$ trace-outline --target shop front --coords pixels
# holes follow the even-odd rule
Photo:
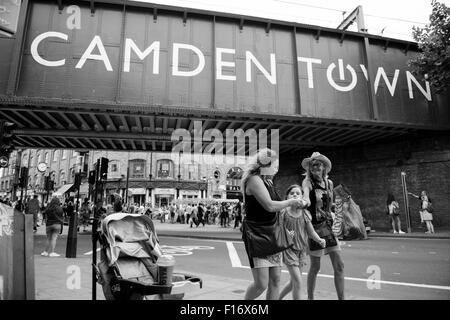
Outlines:
[[[197,199],[201,197],[201,192],[197,190],[180,190],[180,199]]]
[[[176,199],[176,189],[170,188],[171,189],[155,188],[152,193],[152,203],[153,203],[155,207],[160,207],[167,206],[173,201]]]
[[[129,203],[131,203],[136,204],[140,206],[146,203],[146,189],[144,188],[130,188],[128,189],[128,193]]]

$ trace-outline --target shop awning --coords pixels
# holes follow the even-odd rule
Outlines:
[[[61,196],[69,190],[73,185],[74,184],[66,184],[62,186],[59,189],[53,193],[53,196]]]
[[[128,196],[137,195],[144,195],[146,194],[146,190],[143,188],[129,188],[128,191]]]

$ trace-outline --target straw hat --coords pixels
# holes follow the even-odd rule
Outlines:
[[[307,171],[309,170],[309,165],[312,160],[317,160],[321,161],[324,165],[326,173],[329,173],[331,170],[332,166],[331,162],[327,157],[323,155],[318,152],[314,152],[311,156],[311,157],[303,159],[302,163],[301,164],[303,168]]]

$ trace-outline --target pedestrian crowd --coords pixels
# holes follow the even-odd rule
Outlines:
[[[215,202],[205,203],[199,200],[188,203],[172,203],[166,206],[162,206],[159,208],[154,208],[151,212],[151,218],[160,220],[161,223],[169,223],[174,224],[176,223],[188,225],[190,228],[208,225],[216,225],[224,228],[233,227],[233,229],[239,229],[241,225],[243,217],[243,206],[241,201],[233,203],[229,202]]]

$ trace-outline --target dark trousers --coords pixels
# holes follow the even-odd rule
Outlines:
[[[221,226],[226,227],[227,223],[227,217],[223,215],[220,217],[221,222]]]
[[[242,223],[242,217],[236,217],[235,219],[235,223],[234,228],[235,228],[239,227],[239,223]]]

